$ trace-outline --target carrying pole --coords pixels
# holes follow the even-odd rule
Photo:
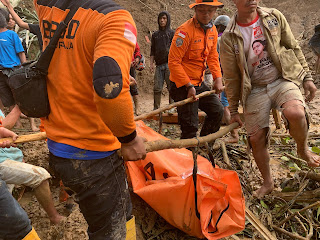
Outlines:
[[[194,101],[192,97],[191,97],[181,101],[170,104],[157,109],[148,113],[143,114],[135,117],[134,120],[136,121],[146,119],[149,117],[156,115],[167,110],[171,109],[175,107],[181,106]],[[196,95],[196,98],[200,98],[208,96],[215,93],[215,90],[210,90],[212,91],[206,91],[200,94]]]
[[[228,133],[232,130],[238,127],[240,125],[237,123],[233,123],[223,128],[217,132],[209,135],[197,138],[188,139],[174,140],[160,140],[145,142],[145,145],[147,153],[167,149],[182,148],[193,147],[204,144],[208,142],[212,142],[217,139],[222,137]],[[7,141],[17,143],[24,143],[33,141],[44,140],[47,138],[46,133],[42,131],[42,133],[31,134],[18,136],[18,139],[15,141],[12,140],[12,138],[4,138],[0,139],[0,143]]]

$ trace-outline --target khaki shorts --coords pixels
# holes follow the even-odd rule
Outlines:
[[[26,163],[15,161],[8,159],[1,163],[0,164],[0,178],[8,184],[21,185],[27,186],[32,188],[33,189],[38,187],[43,181],[48,179],[51,178],[50,174],[43,168]]]
[[[289,81],[283,79],[279,79],[265,86],[254,86],[250,94],[247,99],[244,110],[245,125],[248,135],[249,136],[253,136],[259,130],[264,128],[269,127],[269,118],[271,109],[278,109],[281,113],[284,109],[280,107],[285,103],[292,100],[297,100],[301,101],[301,105],[305,107],[305,103],[303,97],[299,88],[293,83]],[[283,119],[284,117],[283,113],[282,115]]]

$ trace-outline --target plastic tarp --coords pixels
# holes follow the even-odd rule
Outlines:
[[[218,168],[213,166],[207,159],[198,155],[195,163],[192,152],[186,149],[170,149],[149,153],[145,160],[133,162],[126,162],[133,187],[134,192],[138,195],[166,220],[172,225],[190,235],[200,238],[217,239],[232,235],[244,229],[245,223],[245,204],[239,179],[236,172]],[[138,135],[144,137],[149,141],[167,139],[146,126],[142,121],[136,122]]]

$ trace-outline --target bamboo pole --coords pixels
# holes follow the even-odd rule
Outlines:
[[[191,97],[189,98],[188,98],[178,102],[176,102],[172,104],[167,105],[155,110],[148,113],[143,114],[135,117],[134,120],[136,121],[145,119],[151,116],[157,115],[158,114],[162,112],[173,108],[176,107],[184,105],[193,101],[193,98]],[[207,91],[202,93],[198,95],[196,95],[196,98],[201,98],[215,93],[215,90],[210,90],[212,91]]]
[[[31,134],[18,136],[18,137],[16,141],[13,141],[12,138],[2,138],[0,139],[0,143],[2,143],[6,141],[9,141],[11,143],[23,143],[30,142],[34,141],[45,140],[47,137],[45,132],[41,132],[39,133]]]

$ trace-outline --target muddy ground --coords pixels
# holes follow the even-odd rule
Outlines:
[[[157,29],[156,19],[157,15],[160,10],[167,10],[171,13],[172,21],[172,27],[175,28],[192,16],[192,12],[187,8],[191,1],[183,0],[134,0],[130,1],[124,0],[115,0],[131,12],[137,24],[139,34],[138,38],[142,53],[147,58],[147,66],[149,66],[149,53],[150,45],[146,40],[146,36],[150,38],[150,32]],[[284,0],[280,1],[272,0],[263,0],[261,4],[271,7],[275,7],[282,11],[287,18],[292,28],[294,34],[299,40],[311,69],[313,70],[315,61],[314,55],[307,45],[308,39],[312,36],[314,26],[320,23],[320,17],[319,13],[320,5],[320,0]],[[87,226],[77,206],[69,216],[63,229],[58,229],[50,224],[45,213],[39,205],[29,188],[26,190],[20,202],[28,214],[41,239],[66,239],[83,240],[87,239],[86,230]],[[164,240],[187,239],[193,239],[168,224],[155,212],[137,196],[132,193],[132,199],[134,208],[133,213],[136,217],[137,240],[154,239]],[[27,143],[20,146],[27,162],[44,167],[48,170],[48,150],[44,141]],[[140,99],[142,103],[142,112],[148,112],[152,110],[153,106],[153,98],[152,94],[153,78],[152,74],[146,69],[138,74],[138,81],[140,93]],[[284,178],[291,174],[287,165],[281,160],[283,147],[273,147],[271,165],[276,183],[276,191],[281,191],[280,186]],[[256,189],[261,183],[261,178],[254,163],[240,158],[244,168],[248,171],[250,177],[248,183],[252,189]],[[309,131],[319,134],[320,116],[318,108],[320,101],[320,92],[318,91],[316,98],[309,106],[313,122]],[[59,212],[65,214],[64,203],[59,203],[59,194],[58,181],[53,179],[51,185],[55,203]],[[179,127],[176,125],[164,125],[163,128],[167,137],[175,139],[179,134]],[[219,14],[224,14],[231,15],[234,10],[234,6],[231,0],[224,0],[225,6],[222,10],[219,10]],[[20,134],[25,134],[29,133],[30,126],[27,120],[22,120],[24,124],[24,130],[14,129]],[[157,129],[157,122],[148,120],[147,124],[156,129]],[[24,0],[21,4],[30,7],[32,0]],[[320,89],[320,76],[315,76],[316,82]],[[283,128],[275,133],[285,133]],[[167,103],[167,97],[164,96],[163,102]],[[240,133],[245,135],[245,131],[241,128]],[[242,148],[245,144],[241,141],[239,145]]]

